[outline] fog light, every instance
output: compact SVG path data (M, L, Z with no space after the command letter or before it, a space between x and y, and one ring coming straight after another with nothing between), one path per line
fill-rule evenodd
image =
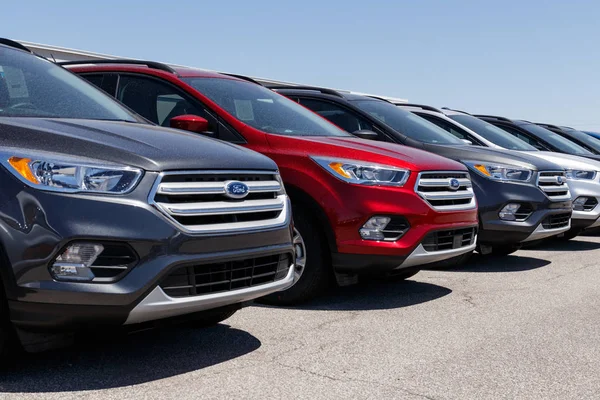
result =
M359 231L362 238L366 240L384 240L385 238L383 231L392 219L388 217L372 217L365 223Z
M516 203L510 203L503 207L499 213L500 220L501 219L507 221L515 221L516 219L516 215L515 215L521 206L520 204Z
M58 280L67 281L91 281L96 277L90 268L96 259L102 252L104 248L101 244L85 243L70 244L56 259L50 270L53 277Z
M579 197L573 201L572 206L573 210L578 211L585 211L584 205L585 205L588 200L588 197Z

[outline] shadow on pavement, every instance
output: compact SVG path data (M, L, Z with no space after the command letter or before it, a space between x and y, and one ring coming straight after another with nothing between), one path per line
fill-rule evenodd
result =
M33 393L95 390L128 386L166 378L211 366L248 354L261 346L260 341L249 333L222 325L205 329L193 329L178 327L165 328L128 335L118 335L105 340L94 340L61 350L33 355L23 355L16 365L5 368L0 374L0 393L15 392Z
M567 241L558 239L545 241L541 243L534 247L529 248L525 248L522 250L525 250L562 251L590 251L600 249L600 243L587 241L578 240L577 238Z
M443 271L462 272L477 272L484 273L507 272L516 272L532 270L543 267L550 264L551 262L547 260L530 257L511 255L501 257L485 256L475 253L468 262L463 265L448 269L443 269ZM430 270L434 271L439 269L431 268Z
M314 300L299 306L292 306L286 307L291 309L312 310L357 311L392 309L406 307L434 300L445 296L451 293L450 289L437 285L409 280L396 282L392 281L384 281L372 279L353 286L331 288L328 293ZM271 307L266 305L254 304L260 307ZM418 274L412 279L418 279ZM275 308L285 308L279 306Z

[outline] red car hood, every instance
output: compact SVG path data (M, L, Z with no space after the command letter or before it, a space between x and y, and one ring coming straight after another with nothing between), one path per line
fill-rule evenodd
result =
M282 140L288 141L297 150L311 156L337 157L339 158L373 162L405 168L415 171L434 170L455 170L466 171L467 169L463 164L425 151L398 144L374 141L351 137L325 137L321 136L307 137L284 137L277 135L266 135L271 145Z

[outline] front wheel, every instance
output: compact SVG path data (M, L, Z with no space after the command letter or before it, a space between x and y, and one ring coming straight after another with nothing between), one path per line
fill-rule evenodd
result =
M581 235L582 231L582 230L577 229L575 230L571 229L562 235L554 238L561 240L566 241L573 239L578 236Z
M235 314L238 308L219 308L221 309L209 310L201 312L194 315L188 323L195 328L205 328L209 327L214 326L226 320Z
M492 247L491 253L488 253L489 255L497 257L506 256L511 254L519 250L522 247L519 245L497 245ZM478 247L478 253L483 254L479 249Z
M295 206L293 211L295 228L293 242L296 255L296 283L289 289L269 295L259 300L264 303L275 305L293 305L310 300L322 293L330 286L331 270L329 264L328 250L325 237L314 217L304 209Z
M408 279L414 276L421 271L420 270L420 269L409 268L405 270L400 270L399 272L395 273L393 272L387 275L388 280L395 282L403 281Z
M474 251L472 251L444 260L433 263L425 266L425 267L429 268L440 269L454 268L462 265L469 261Z

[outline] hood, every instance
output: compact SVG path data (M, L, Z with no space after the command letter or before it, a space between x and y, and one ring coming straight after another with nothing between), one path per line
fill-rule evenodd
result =
M277 166L272 160L253 151L221 141L182 131L143 124L107 121L66 119L17 118L0 118L0 146L18 148L23 154L29 151L41 151L54 153L58 155L72 156L130 166L150 171L205 169L237 169L276 170Z
M543 151L527 152L526 153L557 164L566 169L591 170L600 171L600 162L595 160L579 156L554 152Z
M541 158L531 156L529 153L512 151L504 149L495 149L476 146L465 145L453 146L444 146L429 144L424 144L425 149L440 155L459 161L478 161L512 165L533 170L564 170L559 165Z
M298 148L308 155L331 157L338 157L342 159L351 159L383 164L404 168L414 171L437 170L467 170L464 165L429 152L398 144L362 139L354 137L293 137L299 141ZM277 140L277 135L267 135L268 140L272 142ZM285 138L289 140L290 136Z

